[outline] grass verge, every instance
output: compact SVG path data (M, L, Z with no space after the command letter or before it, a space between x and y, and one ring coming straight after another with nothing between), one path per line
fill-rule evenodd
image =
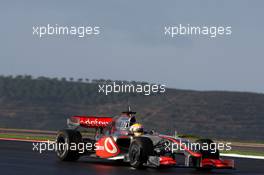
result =
M0 133L0 138L7 138L22 139L37 140L47 140L54 141L56 136L46 136L28 135L16 134L12 134Z

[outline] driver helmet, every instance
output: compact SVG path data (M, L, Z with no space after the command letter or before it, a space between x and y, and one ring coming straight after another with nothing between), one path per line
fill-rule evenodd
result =
M144 128L142 124L136 123L132 125L129 130L130 130L130 132L136 136L141 136L144 132Z

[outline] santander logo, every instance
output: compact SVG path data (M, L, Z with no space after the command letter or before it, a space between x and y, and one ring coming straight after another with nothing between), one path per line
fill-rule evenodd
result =
M102 158L107 158L115 156L119 154L120 152L120 151L116 143L112 137L103 137L99 139L97 143L97 148L99 145L100 149L96 149L96 155Z
M108 137L107 139L106 137L104 144L105 150L109 153L113 154L117 153L117 149L115 145L116 144L114 144L112 139Z

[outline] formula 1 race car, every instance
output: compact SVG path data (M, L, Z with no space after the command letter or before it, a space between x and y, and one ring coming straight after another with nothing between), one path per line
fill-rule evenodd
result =
M58 132L56 140L57 148L56 152L59 159L63 161L77 161L81 155L86 155L103 159L116 160L130 163L131 166L135 168L152 167L187 167L199 169L204 169L223 168L230 169L234 168L234 161L221 159L218 150L212 151L212 147L207 150L201 149L201 147L188 147L192 142L183 138L164 135L158 133L154 131L146 132L140 123L136 122L135 112L132 112L129 107L129 110L124 112L120 115L112 118L108 117L82 116L72 116L67 121L69 128ZM198 145L206 144L210 145L214 142L209 139L200 139L193 143L197 146ZM94 132L94 136L87 136L79 130L93 128ZM87 149L84 151L80 152L80 146L75 146L80 144Z

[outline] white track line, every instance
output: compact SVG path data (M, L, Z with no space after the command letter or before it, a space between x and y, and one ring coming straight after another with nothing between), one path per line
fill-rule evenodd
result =
M226 154L222 153L219 155L226 157L232 157L243 158L258 159L263 159L264 161L264 156L258 156L248 155L234 154Z
M228 154L222 153L219 155L226 157L232 157L243 158L258 159L263 159L264 161L264 156L257 156L249 155L233 154ZM46 142L54 143L54 141L44 140L40 141L42 140L37 140L25 139L9 138L0 138L0 140L10 141L14 141L29 142L39 142L44 143L42 142L46 143L44 142L48 143Z

